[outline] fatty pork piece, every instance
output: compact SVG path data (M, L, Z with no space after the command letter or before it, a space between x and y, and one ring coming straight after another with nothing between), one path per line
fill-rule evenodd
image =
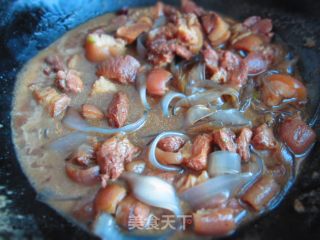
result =
M99 167L96 162L96 151L99 145L99 144L96 138L91 138L89 141L81 144L67 157L65 165L65 171L67 175L72 181L82 185L94 185L100 182L100 178Z
M250 151L249 147L251 139L253 134L250 128L243 128L240 133L236 141L237 145L237 151L241 157L244 162L245 162L249 161L250 157Z
M117 81L122 84L127 84L132 83L135 81L138 70L140 66L140 63L133 57L129 55L125 55L127 56L121 56L111 57L109 58L105 61L98 65L97 70L97 72L96 72L98 76L102 76L109 79Z
M110 179L114 180L118 178L124 170L125 164L131 162L137 154L139 152L139 148L135 146L130 142L126 136L118 134L106 140L100 147L97 152L97 162L100 167L100 171L102 175L102 185L106 185L106 181Z
M218 145L221 150L225 151L236 152L237 146L235 142L234 143L235 136L234 132L231 129L227 128L223 128L213 132L213 142L217 145Z
M70 92L74 93L75 94L80 93L83 89L83 83L80 77L80 73L74 70L70 69L71 70L59 70L56 75L56 78L55 83L60 90L67 93Z
M203 35L201 30L201 26L195 14L189 13L191 14L180 15L180 14L176 16L175 20L162 27L155 29L149 32L148 37L146 44L148 51L148 60L156 65L165 65L173 60L174 56L177 55L187 60L191 59L193 55L197 54L202 47L203 43Z
M48 112L51 117L55 118L59 116L59 115L63 115L65 111L69 105L72 99L65 94L61 94L57 92L54 88L50 87L45 87L47 88L40 89L38 88L34 89L33 94L37 102L43 106Z
M210 76L211 80L220 84L227 84L235 88L239 88L246 84L249 69L247 61L243 60L236 54L230 51L226 50L217 51L212 48L209 44L205 44L205 47L202 52L206 66L206 71Z
M89 144L85 143L83 143L69 156L67 160L81 166L88 166L94 161L95 157L95 150L93 146Z
M191 156L190 158L184 159L184 163L187 167L197 171L204 170L207 166L207 158L211 148L212 137L208 134L201 134L196 137L192 145Z
M152 25L152 21L150 18L146 17L142 17L138 22L125 25L118 28L116 33L117 37L121 38L125 40L130 44L130 43L134 42L141 33L149 31Z
M276 141L273 132L273 130L264 123L255 129L254 132L252 140L252 143L255 148L259 150L267 150L274 149L276 146Z
M158 147L162 150L166 152L176 152L184 145L185 141L182 137L176 136L170 136L172 137L167 137L160 140L157 146Z
M101 62L107 59L108 57L113 56L117 56L122 55L126 52L125 43L126 42L121 39L117 39L112 36L111 36L97 31L92 33L88 34L85 44L85 55L88 60L92 62Z
M121 92L117 92L114 96L108 108L107 118L110 126L118 128L123 126L126 122L128 117L129 109L129 101L128 97L125 93Z

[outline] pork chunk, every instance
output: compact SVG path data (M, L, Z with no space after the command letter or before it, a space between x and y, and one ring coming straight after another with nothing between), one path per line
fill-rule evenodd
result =
M65 71L59 70L56 75L56 80L55 82L58 88L65 92L80 93L83 89L83 83L80 77L78 72L74 70Z
M120 135L116 135L106 140L97 151L97 162L99 165L103 180L103 185L105 185L104 182L109 179L117 179L121 174L124 170L124 164L132 161L132 160L139 151L139 149L135 146L128 140L126 136Z
M168 40L163 36L159 36L154 38L148 42L147 41L148 53L147 57L150 62L155 65L163 65L168 63L172 61L174 57L174 54L172 50L172 46L168 44Z
M71 101L71 99L65 94L61 94L57 92L54 88L50 87L45 87L47 88L40 89L36 89L32 92L37 102L41 104L44 108L45 107L51 117L56 117L64 113Z
M89 166L92 162L95 157L95 153L94 148L93 146L86 143L83 143L68 157L68 161L75 163L81 166Z
M243 25L248 28L252 32L260 35L264 37L265 41L269 42L274 34L272 31L273 27L272 20L267 18L263 19L261 17L257 16L252 16L248 18L243 22Z
M240 133L236 141L237 145L237 151L241 157L243 161L247 162L250 158L250 151L249 146L252 136L253 133L252 133L251 129L247 128L243 128Z
M276 145L276 143L274 135L272 129L267 126L265 123L261 125L254 130L254 134L252 139L252 143L255 148L259 150L265 150L274 149Z
M141 229L145 227L148 221L148 218L150 214L150 210L151 210L149 206L137 200L133 197L129 195L125 199L120 202L117 208L115 217L118 224L125 228L129 230L137 229ZM135 219L137 220L132 223L131 219Z
M205 48L203 49L202 54L203 55L206 66L207 69L210 74L214 74L217 70L219 62L219 58L218 54L209 44L205 44Z
M206 168L207 164L207 159L209 152L210 154L212 137L208 134L201 134L196 137L192 145L191 157L184 160L184 164L188 167L194 170L198 171L203 170Z
M182 147L185 142L183 138L176 136L170 136L172 137L167 137L160 140L157 146L162 150L168 152L176 152Z
M117 31L117 37L121 38L127 41L129 44L135 41L140 34L149 30L151 26L147 23L143 22L138 22L136 23L120 27Z
M222 128L213 132L213 139L214 143L218 145L221 150L225 151L236 152L237 146L235 142L234 143L235 135L230 129L226 128Z
M111 57L102 63L98 65L97 70L97 72L96 72L98 76L103 76L109 79L117 81L120 83L124 84L133 83L135 80L140 63L133 57L129 55L125 55L127 56L121 56Z
M258 211L265 207L272 201L279 192L280 191L280 187L273 177L268 175L264 175L252 186L249 188L247 192L243 195L242 200L243 201L249 205L256 211Z
M123 126L127 120L128 116L129 108L129 100L126 94L122 92L117 92L114 96L109 106L108 111L107 118L110 126L118 128Z
M241 87L246 83L249 69L248 66L247 62L243 60L237 55L236 54L231 52L232 51L222 51L219 53L220 59L220 66L226 70L228 74L228 83L232 86L237 88Z
M197 5L193 1L189 0L182 0L181 3L181 8L184 13L193 13L197 15L198 16L200 16L205 13L205 10Z
M65 70L66 67L65 66L62 59L57 55L51 55L47 57L46 57L44 61L46 62L49 68L48 71L49 74L51 71L56 72L57 72L61 70Z

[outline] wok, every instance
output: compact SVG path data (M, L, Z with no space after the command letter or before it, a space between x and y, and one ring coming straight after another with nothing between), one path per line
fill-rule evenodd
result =
M9 239L94 239L94 237L67 221L46 205L36 199L36 194L23 174L17 161L11 137L10 114L13 95L13 89L16 75L21 67L25 62L62 35L62 34L87 20L104 13L118 10L124 7L145 6L152 5L156 1L148 0L94 0L88 1L80 0L74 1L52 0L20 0L10 1L0 0L0 120L0 238ZM257 15L273 18L275 31L282 40L288 43L292 51L300 56L299 65L302 75L306 79L310 97L309 109L311 116L315 114L319 102L320 94L320 20L319 16L320 2L311 0L298 1L288 0L262 0L258 1L250 0L203 0L195 2L207 9L212 9L241 20L250 15ZM310 155L306 160L303 169L294 185L279 207L255 222L242 228L230 238L239 239L320 239L320 153L319 142L317 142ZM316 41L316 46L310 48L304 44L312 39ZM297 198L303 206L295 210L294 205ZM164 2L178 5L179 1L164 1Z

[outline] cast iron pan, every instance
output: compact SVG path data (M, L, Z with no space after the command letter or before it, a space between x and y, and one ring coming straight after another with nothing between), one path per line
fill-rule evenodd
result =
M17 0L12 2L0 0L0 102L0 229L0 238L13 239L95 239L87 233L67 221L44 204L36 200L36 195L23 174L17 161L11 138L10 117L13 90L16 74L24 63L67 31L89 19L107 12L115 11L124 7L143 6L153 5L155 1L141 0L93 0L89 1L81 0L68 1L60 0ZM258 1L248 0L217 0L209 1L204 0L196 2L207 9L213 9L238 19L242 19L253 14L272 18L275 26L275 31L281 39L288 43L294 52L300 56L299 66L303 76L306 80L310 96L310 114L314 113L319 103L320 83L320 19L317 15L320 10L320 4L317 0L291 1L293 0L272 1L262 0ZM304 165L300 176L290 192L278 208L255 222L241 229L232 238L238 239L320 239L320 154L319 143L317 143ZM294 202L297 198L303 204L299 212L294 209ZM311 48L304 44L310 38L316 40L316 46ZM170 2L177 5L178 1Z

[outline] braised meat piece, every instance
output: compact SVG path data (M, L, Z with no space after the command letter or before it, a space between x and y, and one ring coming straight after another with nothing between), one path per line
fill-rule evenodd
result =
M126 190L123 186L116 184L111 184L103 188L100 188L98 192L95 197L93 207L94 207L94 211L96 215L100 214L102 212L106 212L111 214L115 214L117 206L118 206L121 201L125 198L126 194Z
M148 94L152 95L153 96L163 96L169 90L167 84L171 79L172 78L172 74L168 71L163 68L153 68L148 74L146 84Z
M45 69L45 73L48 74L52 71L55 72L57 72L61 70L63 71L66 68L64 63L62 59L57 55L51 55L47 57L46 57L44 61L48 64L48 68Z
M206 66L207 71L211 74L213 74L216 72L219 65L219 56L217 52L207 43L206 43L204 48L202 51L202 55L203 55Z
M201 17L202 26L212 46L216 47L222 44L228 40L231 34L229 28L229 24L220 16L217 13L213 12L208 12L204 14Z
M68 157L68 161L70 161L77 164L81 166L89 166L95 158L95 150L93 146L89 144L85 143L83 144L82 144Z
M282 122L279 128L279 133L280 137L289 147L294 153L299 154L303 153L312 146L313 143L315 142L316 136L315 132L303 121L301 119L295 118L288 118L283 122Z
M189 13L177 19L176 28L176 37L181 46L183 46L189 50L190 50L192 54L196 54L199 52L203 45L203 34L201 28L201 26L196 15L192 13Z
M200 7L193 2L194 1L188 0L182 0L181 3L181 8L182 12L187 13L192 13L198 16L200 16L205 13L205 10L201 7Z
M196 137L192 145L191 157L184 160L184 164L188 167L194 170L198 171L203 170L206 168L207 164L207 159L209 152L210 154L212 137L208 134L201 134Z
M159 36L152 39L152 41L148 41L147 44L148 49L148 53L147 57L149 61L153 64L158 65L163 65L172 61L174 57L174 54L171 48L168 43L167 39L163 36Z
M97 162L100 167L100 171L102 175L103 184L104 186L108 179L117 179L121 174L124 170L124 164L132 161L132 160L139 151L140 150L136 147L128 140L126 136L120 135L116 135L106 140L97 151Z
M137 200L133 197L129 195L119 203L115 214L116 222L123 227L130 230L137 229L141 229L145 227L148 221L148 219L151 210L149 206ZM136 221L132 222L132 219L136 219Z
M56 75L56 82L55 82L58 88L65 92L71 92L76 94L82 91L83 89L83 83L79 75L79 72L72 70L65 71L59 70Z
M220 66L226 70L228 74L228 78L227 83L232 86L238 88L242 87L246 82L247 81L248 71L249 69L246 61L242 60L239 56L234 53L230 51L220 51L219 54Z
M193 214L194 231L199 234L211 235L217 236L221 236L226 235L232 232L236 227L236 221L234 215L234 210L228 207L226 208L221 208L209 209L205 210L203 209L199 210Z
M255 148L259 150L263 150L274 149L276 145L276 143L274 135L272 129L267 126L265 123L261 125L254 130L254 134L252 139L252 143Z
M244 20L243 25L249 29L251 30L251 32L262 35L267 42L269 42L274 34L272 31L273 26L272 21L272 20L267 18L265 19L260 18L262 17L256 16L252 16Z
M251 139L253 134L250 128L243 128L240 133L236 141L237 147L237 151L241 157L243 161L247 162L250 158L250 151L249 147Z
M117 37L119 37L127 41L129 44L136 40L138 36L142 33L147 31L150 30L151 26L151 25L145 22L137 22L137 23L126 25L119 28L118 29L116 33Z
M234 132L231 130L227 128L223 128L213 132L213 142L218 145L221 150L225 151L236 152L237 146L235 142L234 143L235 136Z
M41 104L44 108L45 107L51 117L56 117L63 114L69 105L71 101L71 99L65 94L61 94L57 92L54 88L50 87L45 87L47 88L40 89L36 89L32 92L37 102Z
M109 79L117 81L120 83L124 84L133 83L135 80L140 63L133 57L129 55L125 55L127 56L121 56L111 57L102 63L98 65L97 70L97 75L99 76L103 76Z
M108 108L107 118L110 126L118 128L123 126L127 120L129 111L129 100L126 94L122 92L117 92L114 96Z
M246 203L250 205L255 211L258 211L267 206L274 197L279 193L280 189L280 187L274 179L273 177L266 175L265 175L260 179L243 195L242 200Z
M261 91L261 99L266 105L270 107L278 105L285 99L296 98L298 102L302 103L306 102L307 96L307 90L303 83L291 76L286 74L274 74L264 78L263 81Z
M94 105L90 104L83 104L82 107L82 111L81 113L84 118L90 120L100 120L104 118L104 114L103 113L99 108Z
M174 19L169 20L167 24L159 28L153 30L149 32L148 37L146 43L148 60L155 65L164 65L171 62L176 54L177 55L188 60L194 55L198 53L202 47L203 43L203 34L201 30L201 26L195 14L192 13L188 14L176 14Z
M224 83L236 88L239 88L246 84L247 79L249 71L249 63L251 63L250 67L254 68L253 67L254 62L240 58L237 54L227 50L219 51L215 51L209 44L205 44L205 47L202 52L205 61L206 67L206 71L210 79L220 84Z
M176 136L171 136L173 137L168 137L161 139L158 143L157 147L158 147L162 150L168 152L176 152L184 145L185 141L183 138Z
M125 44L126 44L124 40L115 38L111 35L105 34L104 30L100 29L96 29L93 33L88 34L84 45L85 51L85 55L88 60L92 62L102 62L107 59L111 56L116 56L123 55L126 49Z

